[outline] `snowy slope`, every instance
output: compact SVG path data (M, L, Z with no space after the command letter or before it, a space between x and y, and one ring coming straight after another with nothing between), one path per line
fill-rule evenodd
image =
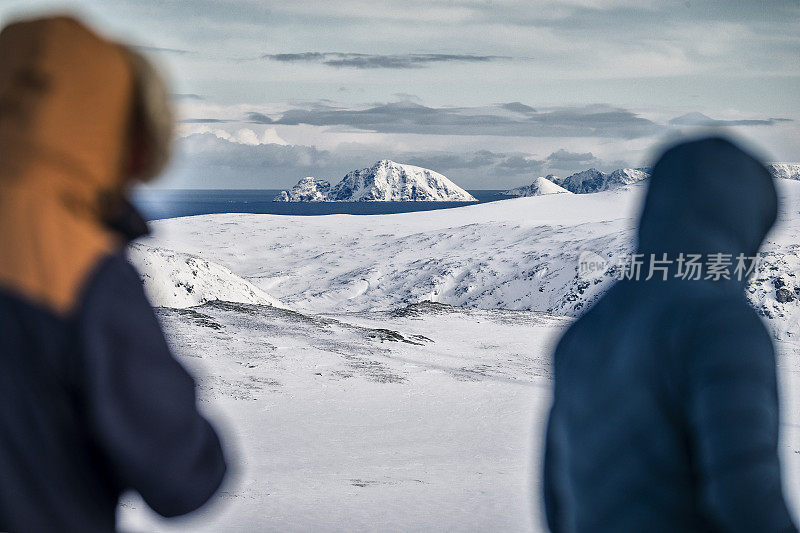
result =
M749 300L760 316L766 319L777 339L786 340L800 337L800 277L800 244L788 244L783 246L767 248L761 255L762 263L748 287L747 294Z
M388 309L403 304L429 300L455 305L485 308L525 309L575 316L592 303L613 280L611 273L590 282L579 278L575 269L579 253L588 249L612 260L633 250L636 219L643 187L630 187L593 194L558 194L506 200L452 209L394 215L302 217L238 214L200 216L154 222L152 244L199 255L226 267L294 308L311 312L362 311ZM800 201L800 181L778 180L783 201L779 227L765 247L765 262L757 308L771 297L784 315L770 309L776 335L787 335L799 304L795 301L777 302L776 288L769 288L777 276L792 274L791 257L800 238L800 220L795 214Z
M134 531L542 531L540 471L541 445L550 396L550 356L553 344L571 319L539 311L576 316L613 282L609 274L587 283L575 273L579 252L591 250L608 257L632 250L642 187L626 187L593 194L551 194L434 211L393 215L301 217L239 214L197 216L155 222L146 246L174 249L220 265L299 310L290 311L268 306L210 301L196 308L158 310L171 344L198 381L200 403L228 438L236 471L220 492L217 503L187 519L167 524L135 497L126 498L120 509L119 529ZM789 503L796 514L800 507L800 341L797 336L800 283L800 181L778 180L781 202L780 222L763 249L764 263L748 288L748 297L776 335L782 414L780 451ZM163 253L167 272L188 256L144 249L152 267ZM171 284L188 273L165 278ZM448 303L486 308L451 307Z
M580 247L616 250L631 239L640 190L582 195L559 194L507 200L452 209L389 215L365 216L336 215L315 217L240 214L208 215L153 222L153 235L145 243L199 255L226 267L295 308L315 312L352 311L391 308L402 303L429 300L487 308L532 309L563 313L565 288L575 278L575 263Z
M800 180L800 163L771 163L767 165L768 170L772 173L774 177L778 178L796 180Z
M169 341L198 382L200 407L207 411L230 445L232 473L215 503L183 519L166 523L135 496L128 496L121 506L118 526L121 531L248 532L502 531L507 532L542 531L542 520L531 498L540 493L538 468L539 444L549 401L549 352L569 319L529 312L465 310L441 305L416 305L378 314L308 315L263 306L210 302L198 308L158 311Z
M439 303L402 306L386 313L350 313L334 315L306 315L265 306L213 302L185 310L159 309L168 340L198 382L200 405L223 432L233 471L213 504L186 518L167 523L130 494L121 504L119 530L156 532L285 531L363 532L382 531L463 531L544 532L540 462L545 423L550 402L550 353L570 319L532 312L454 308ZM796 356L798 345L778 342L779 372L782 411L780 451L788 500L795 511L800 510L800 370Z
M298 184L288 191L281 191L274 199L274 201L287 202L307 202L326 201L328 193L330 192L331 186L328 181L317 179L313 177L305 177L298 182Z
M501 193L503 196L520 197L538 196L550 194L565 193L569 193L571 192L556 184L547 177L552 178L555 176L551 176L545 177L539 177L530 185L516 188L505 191Z
M477 201L474 197L441 174L421 167L396 163L389 160L381 160L371 167L349 172L331 191L328 199L335 201Z
M148 246L134 242L129 249L129 258L139 272L144 284L145 291L152 305L162 307L185 308L216 300L267 305L283 307L279 301L247 281L237 276L224 267L196 256Z

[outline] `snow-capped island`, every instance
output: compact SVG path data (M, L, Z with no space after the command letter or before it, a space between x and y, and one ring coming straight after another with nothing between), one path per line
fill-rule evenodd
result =
M339 183L332 187L329 182L311 177L304 178L290 190L281 192L273 201L296 202L321 201L344 202L366 201L401 202L475 202L477 199L443 175L431 170L411 165L397 163L389 160L381 160L370 167L350 172Z
M274 199L274 201L289 202L307 202L326 201L332 185L327 181L308 176L301 179L292 189L281 191Z
M308 176L302 179L292 189L281 191L273 200L281 202L342 202L365 201L394 201L401 202L424 201L469 202L477 201L473 196L440 173L420 167L398 163L388 160L381 160L370 167L350 172L334 187L328 181ZM585 194L617 189L644 182L650 177L651 168L621 168L608 173L592 168L563 177L551 175L537 177L531 184L500 192L498 196L517 197L540 196L561 193ZM794 180L800 180L800 163L770 163L766 167L775 178Z
M554 183L552 179L557 177L550 175L546 177L538 177L531 185L523 186L498 193L502 196L521 197L539 196L562 193L572 194L570 191Z

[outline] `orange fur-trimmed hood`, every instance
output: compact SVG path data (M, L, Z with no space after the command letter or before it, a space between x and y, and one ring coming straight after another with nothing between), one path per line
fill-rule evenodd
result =
M131 60L124 47L100 37L75 19L68 17L51 17L13 23L0 31L0 289L11 292L63 314L72 310L86 278L99 259L122 246L123 240L104 222L110 207L122 199L126 180L124 170L129 149L134 91L134 79Z

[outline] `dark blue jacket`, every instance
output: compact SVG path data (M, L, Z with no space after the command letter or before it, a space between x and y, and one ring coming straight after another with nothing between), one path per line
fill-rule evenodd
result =
M769 334L744 297L744 280L683 280L674 262L665 276L659 271L648 281L631 279L619 282L564 333L554 354L554 398L547 429L544 475L545 504L548 526L555 532L647 531L651 532L730 531L753 532L796 531L783 498L778 450L779 417L774 349ZM645 255L644 275L649 274L650 254L676 259L680 253L723 254L754 256L776 217L777 203L773 182L762 164L727 141L714 138L679 145L665 153L655 167L640 223L639 252Z
M115 512L120 494L127 489L137 490L154 510L165 516L181 515L199 507L211 497L222 481L226 467L219 441L212 427L196 410L194 381L170 353L157 320L145 296L139 276L121 255L113 254L98 263L81 293L76 311L63 317L12 292L0 293L0 531L25 532L103 532L115 530Z

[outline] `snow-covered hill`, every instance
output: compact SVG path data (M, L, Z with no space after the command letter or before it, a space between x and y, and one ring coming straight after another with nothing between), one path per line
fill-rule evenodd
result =
M207 285L239 287L240 277L291 304L293 312L269 306L215 301L211 292L204 305L187 309L158 309L169 343L197 380L201 404L213 418L237 451L231 464L242 468L220 493L221 504L200 511L176 524L166 524L135 495L127 497L120 510L119 528L128 531L223 531L234 530L371 531L380 523L400 531L544 531L541 507L530 495L541 494L541 446L551 395L551 357L553 345L571 319L592 304L614 281L611 272L590 280L580 278L576 266L581 252L592 251L608 259L631 252L643 187L623 187L592 194L551 194L434 211L372 216L293 216L236 214L210 215L155 221L152 236L132 248L150 286L178 288L194 297ZM764 261L748 288L748 297L775 335L781 396L781 456L790 505L795 513L800 509L800 338L800 216L800 181L776 180L781 200L780 220L763 248ZM206 281L221 268L220 283Z
M185 308L216 300L283 307L280 301L220 265L194 255L133 243L129 249L129 259L136 267L143 281L145 291L152 305L159 307Z
M349 172L333 189L328 182L311 178L304 178L290 191L283 191L274 199L278 201L340 201L344 202L361 201L432 201L467 202L477 201L474 197L443 175L425 168L398 163L388 160L380 160L371 167Z
M308 176L302 179L293 187L288 191L282 191L275 197L273 201L284 202L307 202L326 201L332 185L327 181Z
M316 217L235 214L200 216L154 222L153 244L198 255L225 266L292 307L311 312L333 312L378 310L428 300L461 306L533 310L575 316L593 302L613 280L610 273L590 283L577 277L576 262L581 251L591 250L611 259L632 251L642 187L625 187L592 194L557 194L507 200L446 210L366 217L339 215ZM790 325L800 306L798 300L779 302L774 280L784 275L789 291L800 284L788 285L794 270L787 257L798 252L790 246L800 242L800 218L793 215L800 200L800 181L778 180L782 201L781 224L765 247L765 269L753 301L758 309L766 303L764 315L774 326L775 335L792 334Z
M649 173L648 169L641 168L637 169L627 168L618 169L610 173L605 173L593 168L576 173L564 178L553 177L552 179L555 183L571 192L578 194L594 193L635 184L643 181L649 178Z
M539 196L543 195L563 193L569 193L571 192L554 183L550 178L554 178L554 176L550 175L546 177L539 177L530 185L519 187L499 193L504 196L519 197Z
M772 173L774 177L778 178L796 180L800 180L800 163L771 163L767 165L768 170Z

